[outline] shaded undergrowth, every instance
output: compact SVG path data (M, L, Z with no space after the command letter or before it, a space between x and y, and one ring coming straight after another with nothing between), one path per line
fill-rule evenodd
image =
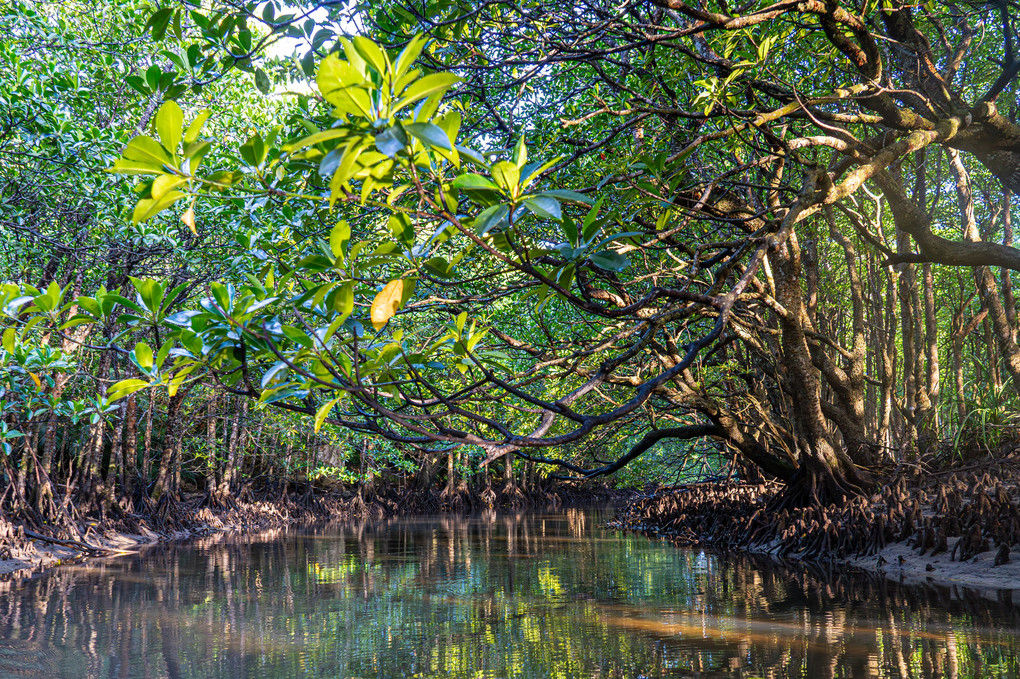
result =
M208 493L192 493L176 499L166 495L158 502L143 505L143 509L85 516L72 524L50 525L24 520L12 520L0 513L0 559L31 560L37 553L36 544L52 544L71 549L83 557L104 555L117 551L108 546L107 540L119 534L127 534L151 541L178 540L222 530L257 531L299 523L348 519L366 519L451 512L467 512L485 509L517 509L531 507L553 507L611 499L624 494L599 484L541 486L532 488L516 486L471 488L464 483L451 490L415 490L391 486L350 490L324 490L310 487L298 488L270 484L257 491L247 490L236 497L220 498Z
M1020 460L1005 459L920 475L899 475L870 496L858 496L840 503L770 511L769 504L784 487L777 483L706 482L665 489L643 497L628 505L612 524L618 527L663 536L686 545L710 545L716 548L773 553L777 556L814 560L831 560L878 554L889 543L904 542L924 556L947 553L952 561L965 561L992 548L996 550L995 563L1005 563L1020 544Z

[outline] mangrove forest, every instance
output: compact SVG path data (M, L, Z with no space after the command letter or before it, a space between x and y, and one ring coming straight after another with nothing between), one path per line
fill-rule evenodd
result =
M1020 187L1020 7L1012 0L749 0L260 0L0 0L0 574L0 676L316 677L1019 676L1020 630L1011 591L1020 587L1020 255L1011 208Z

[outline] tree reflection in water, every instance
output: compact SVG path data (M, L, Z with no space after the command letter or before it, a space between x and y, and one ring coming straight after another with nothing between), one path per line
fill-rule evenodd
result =
M993 601L948 588L904 586L866 576L784 569L748 558L716 557L601 529L606 514L567 509L562 513L404 519L159 547L139 556L63 568L33 580L0 583L0 677L282 678L287 677L812 677L979 677L1020 675L1018 612L1008 593Z

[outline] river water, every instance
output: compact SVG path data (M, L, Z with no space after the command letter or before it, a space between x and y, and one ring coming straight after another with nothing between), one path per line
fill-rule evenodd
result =
M527 678L778 677L1020 677L1020 610L1005 593L988 600L933 586L911 587L863 576L821 574L679 549L667 543L604 529L607 511L567 509L558 513L403 519L157 547L143 554L60 568L28 581L0 583L0 677L83 678L342 678L451 677L477 679Z

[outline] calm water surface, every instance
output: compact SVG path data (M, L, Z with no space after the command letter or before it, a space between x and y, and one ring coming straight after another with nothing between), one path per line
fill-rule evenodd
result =
M967 677L1020 676L1020 611L1006 594L995 600L973 598L946 589L909 587L858 577L828 578L739 559L712 556L601 528L608 513L567 509L561 513L410 519L157 548L143 555L59 569L29 581L0 583L0 677L246 678L541 677Z

